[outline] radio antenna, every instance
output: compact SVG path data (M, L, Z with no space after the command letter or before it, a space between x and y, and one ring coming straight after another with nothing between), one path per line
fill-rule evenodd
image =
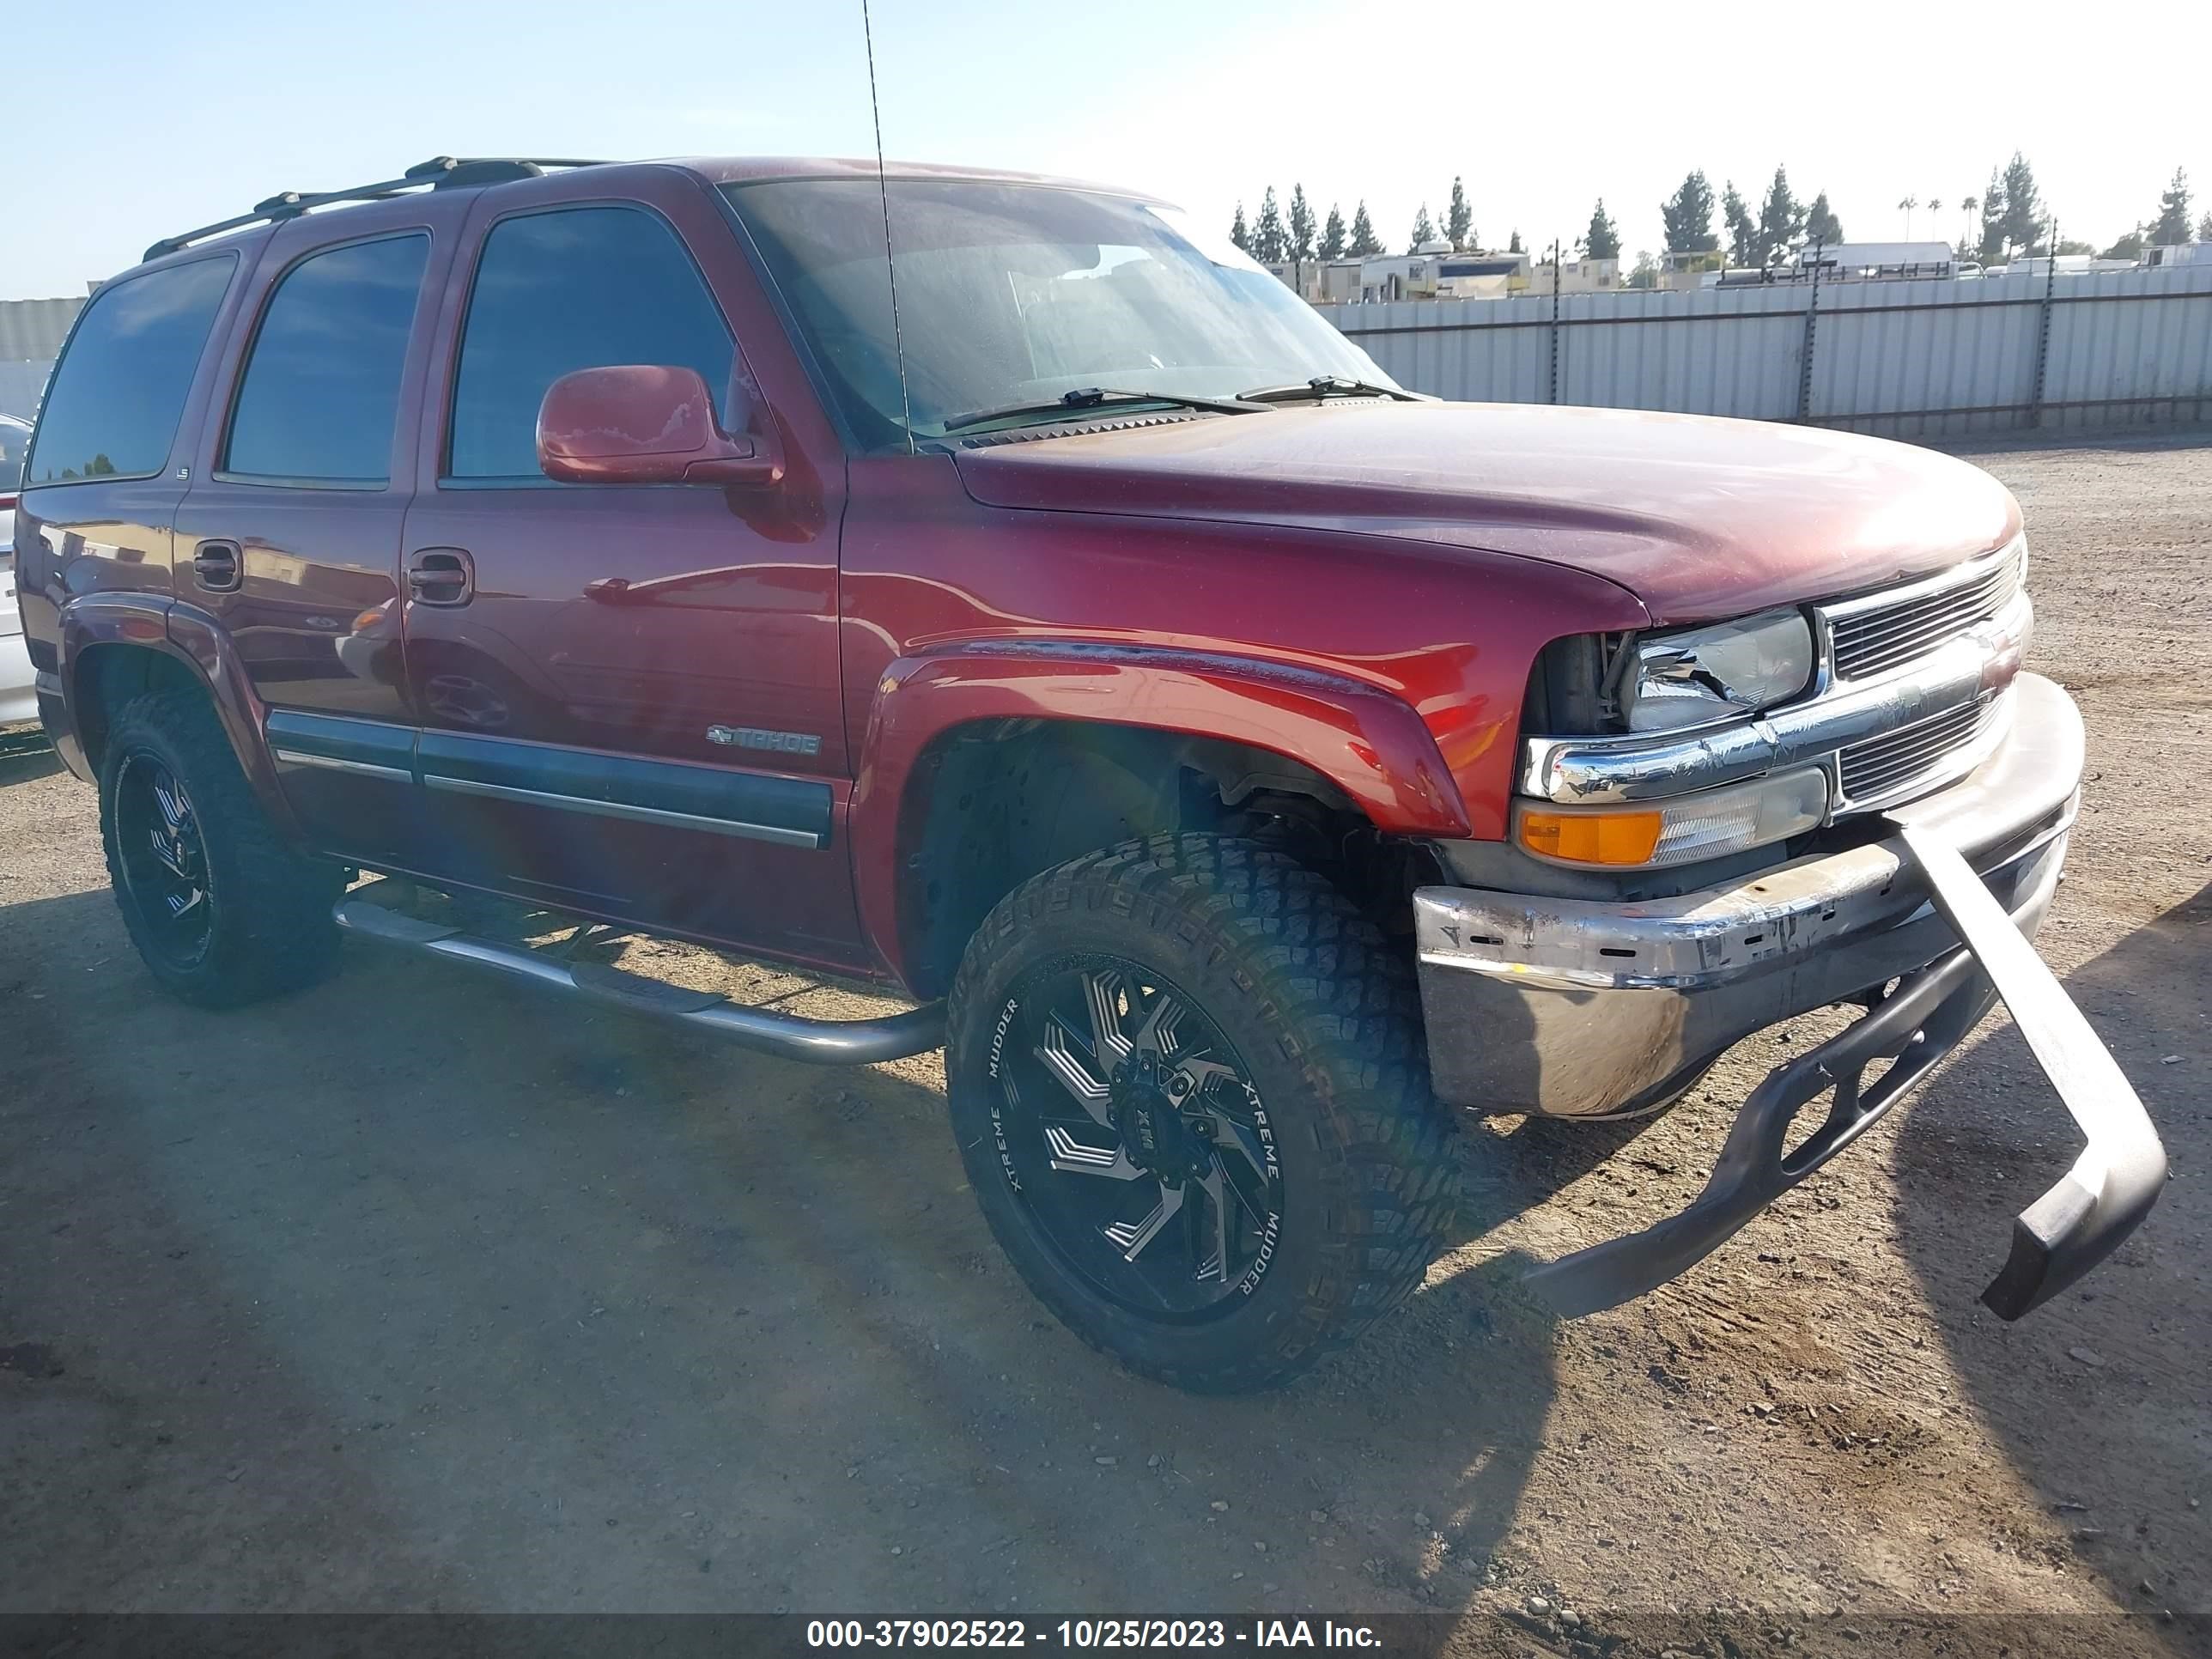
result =
M898 373L907 442L909 454L916 453L910 400L904 363L893 252L885 162L872 44L872 33L868 0L861 0L869 83L884 236L895 360Z

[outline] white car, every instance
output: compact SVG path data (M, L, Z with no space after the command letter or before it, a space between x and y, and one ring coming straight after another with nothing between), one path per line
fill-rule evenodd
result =
M0 726L38 719L33 679L15 590L14 523L17 494L32 429L28 424L11 416L0 415Z

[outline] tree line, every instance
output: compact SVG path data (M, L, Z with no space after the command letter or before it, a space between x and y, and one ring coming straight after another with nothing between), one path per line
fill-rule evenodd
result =
M1272 185L1263 191L1256 218L1249 221L1241 198L1237 204L1229 233L1237 248L1264 264L1381 256L1385 247L1373 228L1364 199L1359 200L1348 226L1334 203L1318 226L1302 185L1294 183L1286 215ZM1411 227L1406 252L1410 254L1438 240L1445 240L1455 252L1480 248L1470 203L1462 177L1454 177L1442 222L1434 217L1426 201L1422 204ZM1614 258L1620 253L1619 234L1601 199L1594 209L1587 234L1575 244L1577 252L1594 258ZM1509 252L1523 251L1518 229L1510 234Z
M1735 268L1778 265L1808 247L1844 240L1844 228L1823 191L1806 203L1795 196L1784 166L1778 165L1755 211L1730 179L1717 200L1705 172L1694 168L1660 207L1666 251L1676 254L1712 253ZM2050 241L2055 229L2027 161L2018 150L2008 162L1993 168L1984 190L1955 198L1962 222L1954 257L1992 264L2022 254L2094 252L2087 242ZM1237 203L1230 233L1236 246L1262 263L1378 257L1384 251L1363 198L1348 226L1334 203L1319 225L1301 184L1294 184L1285 215L1271 184L1261 196L1257 218L1249 224L1242 200ZM2177 168L2155 215L2103 252L2108 258L2140 258L2146 246L2185 243L2191 239L2191 195L2184 170ZM1411 227L1407 252L1441 239L1456 251L1480 247L1462 178L1455 176L1441 223L1423 202ZM1608 260L1620 256L1619 229L1600 198L1573 250L1581 257ZM1913 212L1943 213L1946 201L1909 195L1899 201L1909 240ZM1657 267L1643 255L1631 283L1647 287L1656 281ZM2212 211L2194 228L2197 238L2212 242ZM1516 229L1509 249L1522 250Z

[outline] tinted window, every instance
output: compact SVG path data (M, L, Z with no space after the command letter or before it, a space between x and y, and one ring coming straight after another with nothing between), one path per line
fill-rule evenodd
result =
M447 475L459 477L540 477L535 450L536 421L544 394L554 380L580 368L629 364L691 367L726 405L734 356L732 339L690 257L672 229L651 214L627 208L589 208L542 213L510 219L495 227L484 243L470 304L455 387Z
M52 379L43 406L27 482L37 484L100 477L147 477L161 471L174 439L190 386L236 261L228 255L145 273L106 288L90 301Z
M428 246L427 237L410 235L341 246L306 258L283 277L267 307L238 394L224 465L232 474L380 485L388 476L402 369Z
M0 491L13 490L21 476L29 436L27 429L6 420L0 420Z

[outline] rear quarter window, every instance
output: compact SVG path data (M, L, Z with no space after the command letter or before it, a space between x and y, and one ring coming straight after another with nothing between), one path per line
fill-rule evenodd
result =
M89 302L52 377L40 417L24 482L29 485L154 476L162 471L175 437L191 384L237 261L225 254L150 271L109 285Z

